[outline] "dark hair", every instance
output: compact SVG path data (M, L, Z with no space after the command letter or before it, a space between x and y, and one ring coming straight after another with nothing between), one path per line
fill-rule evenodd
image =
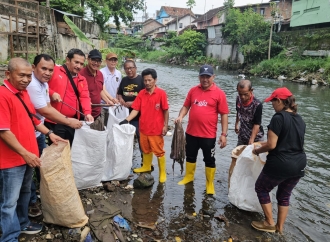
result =
M52 61L54 64L55 66L55 61L50 55L46 54L40 54L36 56L35 57L33 63L34 66L38 66L36 65L42 60L40 59L44 59L46 61Z
M124 66L125 68L126 64L131 63L135 66L133 67L136 67L136 65L134 61L132 60L127 60L124 62Z
M250 80L242 80L240 81L239 81L237 85L237 90L238 88L242 89L246 87L248 87L250 91L252 88L252 84Z
M143 70L141 74L142 78L143 77L147 75L151 75L153 79L156 79L157 77L157 73L154 69L150 68L146 68L148 69Z
M297 104L295 102L295 98L293 95L291 96L286 99L281 99L284 105L284 106L283 110L287 110L288 109L292 110L295 115L297 112Z
M86 58L84 52L82 50L73 48L74 49L70 49L67 54L67 58L71 60L74 56L75 54L77 55L84 56L82 57Z

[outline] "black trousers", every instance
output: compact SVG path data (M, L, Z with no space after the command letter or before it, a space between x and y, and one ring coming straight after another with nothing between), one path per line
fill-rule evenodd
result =
M74 138L75 129L72 128L66 125L50 123L50 122L45 121L45 123L44 123L47 128L53 130L55 134L62 138L66 140L69 140L70 144L70 147L72 147L72 143ZM48 141L48 145L51 145L52 143L50 139Z
M215 146L216 138L202 138L193 136L186 133L186 161L191 162L189 163L194 163L196 162L199 149L202 149L203 155L203 160L205 164L206 167L215 168L215 156L214 158L215 152Z

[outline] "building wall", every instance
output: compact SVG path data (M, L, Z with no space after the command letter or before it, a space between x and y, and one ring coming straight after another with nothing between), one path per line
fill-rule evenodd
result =
M292 15L291 20L290 27L294 27L308 25L321 23L330 22L330 1L328 0L313 0L315 1L299 0L301 1L294 0L292 7Z
M145 25L143 25L143 28L142 33L144 34L149 32L155 29L160 27L160 24L156 21L152 21L150 22Z
M178 27L177 29L177 24L176 20L174 23L169 24L168 29L166 30L175 31L180 30L190 25L190 16L187 16L183 17L184 18L178 20L179 29ZM192 22L196 19L193 17L191 17L191 22ZM182 26L180 29L180 24L182 24ZM194 24L193 22L192 24Z
M209 44L206 49L207 55L208 56L219 60L220 61L224 61L228 63L237 63L241 64L244 63L244 56L240 53L238 51L238 47L236 46L229 45L225 45Z

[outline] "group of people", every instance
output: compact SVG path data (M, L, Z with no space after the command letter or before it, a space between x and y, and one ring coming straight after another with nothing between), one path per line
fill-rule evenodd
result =
M163 137L168 132L169 108L166 92L157 86L157 71L149 68L138 74L134 60L125 60L124 67L126 75L123 79L121 73L116 68L119 59L115 53L107 53L106 58L106 66L100 70L103 55L96 49L89 52L85 68L86 55L79 49L71 49L67 55L65 64L58 66L52 57L46 54L37 55L32 65L22 58L13 58L9 62L4 85L0 87L0 213L2 234L1 241L17 241L20 233L34 234L41 231L42 225L30 222L28 216L34 217L41 215L41 210L37 203L35 185L32 181L33 168L36 168L37 179L41 181L38 169L41 165L40 156L46 145L45 140L47 136L49 143L68 142L72 145L75 130L82 127L81 119L90 122L94 125L107 124L109 114L108 107L114 105L121 105L129 108L130 114L120 125L129 123L135 126L143 165L133 171L137 173L152 171L153 153L158 158L159 182L163 184L166 180L166 163ZM287 88L278 88L266 101L271 101L276 112L268 128L268 138L260 147L253 150L255 155L269 151L266 164L256 183L256 191L265 214L266 220L262 222L253 222L252 226L257 229L270 232L281 231L288 211L290 193L301 178L306 164L306 156L303 149L305 128L305 124L297 112L294 96ZM178 116L174 122L180 122L189 113L188 124L186 132L186 172L184 178L177 184L184 185L194 180L198 150L202 149L205 164L206 194L215 194L214 179L216 170L215 155L218 119L220 113L221 133L218 143L222 149L227 145L229 110L225 93L216 85L214 72L211 65L203 65L199 72L199 85L190 89ZM242 80L237 84L236 116L235 131L238 135L238 145L247 145L263 140L264 132L261 124L262 112L262 104L253 94L252 83L248 80ZM278 221L275 225L272 215L272 209L268 193L278 185L277 198L279 203Z

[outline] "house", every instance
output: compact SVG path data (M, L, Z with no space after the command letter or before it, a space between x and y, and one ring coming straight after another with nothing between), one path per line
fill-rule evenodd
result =
M224 14L221 14L221 11L225 10L224 9L223 5L222 7L215 8L210 10L198 18L194 21L192 22L195 23L197 25L197 29L205 29L209 26L211 26L219 24L224 23L225 19L225 18Z
M158 11L157 12L156 20L160 23L164 25L166 24L175 18L181 17L186 15L189 14L193 16L194 16L193 12L188 8L182 8L166 6L162 6L160 10Z
M329 19L330 5L329 0L323 0L313 1L301 0L299 1L295 0L292 4L292 16L291 18L290 27L296 27L310 25L317 25L314 27L330 27L330 17Z
M193 15L187 14L181 17L175 18L166 24L166 30L169 31L180 31L190 25L196 25L196 24L192 22L196 19L195 18Z
M142 25L142 36L145 37L152 37L155 32L158 32L158 29L162 27L164 27L164 25L153 19L147 19Z

